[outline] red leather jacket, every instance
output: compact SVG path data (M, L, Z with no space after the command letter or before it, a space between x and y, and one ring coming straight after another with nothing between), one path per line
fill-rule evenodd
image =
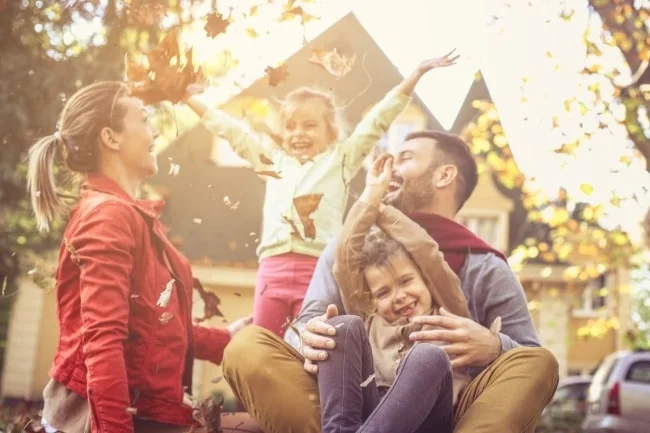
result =
M161 422L183 425L192 424L192 409L182 404L184 389L191 390L193 357L219 364L230 337L226 330L193 325L191 314L193 283L190 265L168 240L157 214L158 203L134 200L111 179L100 175L90 175L82 188L82 198L72 211L61 248L57 273L57 308L60 336L50 376L90 402L92 432L133 432L133 423L127 407L136 408L138 416ZM162 253L164 249L173 273L169 269Z

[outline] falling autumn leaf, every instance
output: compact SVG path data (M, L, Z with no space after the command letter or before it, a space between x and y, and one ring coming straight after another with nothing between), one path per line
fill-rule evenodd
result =
M268 66L264 71L268 76L269 82L270 87L277 87L279 84L287 79L289 75L287 65L283 64L275 68Z
M315 239L316 235L316 228L313 219L310 218L311 214L317 210L324 194L309 194L293 198L294 205L298 213L303 226L305 238Z
M206 24L204 28L206 32L209 37L213 38L220 34L225 32L230 23L230 21L226 19L219 13L214 13L207 16L207 20Z
M255 170L255 173L260 176L267 176L272 177L276 179L282 179L280 172L273 171L267 170Z
M581 184L580 187L581 191L588 196L590 196L593 192L593 186L589 184Z
M259 37L259 33L253 28L248 28L245 30L247 35L252 38L255 38Z
M206 291L198 279L194 278L193 280L194 284L194 288L197 289L201 297L204 302L204 316L201 318L195 318L195 323L200 323L213 317L224 317L223 313L220 311L219 307L221 302L219 298L215 293Z
M223 199L224 204L230 208L232 210L237 210L240 203L240 201L235 202L233 203L230 198L230 197L226 195Z
M265 165L273 165L273 161L269 159L266 155L262 153L262 154L259 155L260 162Z
M202 81L202 70L195 70L192 59L192 50L187 50L181 57L178 41L178 30L174 29L168 33L158 45L146 55L147 59L146 63L132 61L127 55L125 62L125 74L130 86L132 95L141 99L146 104L152 104L167 100L176 103L181 101L185 94L188 85Z
M208 397L201 401L194 409L194 417L201 425L205 429L206 433L219 433L222 431L221 426L222 408L223 402L223 396L218 400L213 397Z
M339 53L336 48L330 51L317 49L312 50L312 55L308 62L322 67L330 74L339 78L344 76L350 72L356 60L356 54L349 57L344 56Z
M301 22L303 25L311 21L318 19L316 16L306 13L301 6L295 6L295 0L291 0L285 7L283 12L281 16L278 21L282 22L290 20L296 17L299 17Z

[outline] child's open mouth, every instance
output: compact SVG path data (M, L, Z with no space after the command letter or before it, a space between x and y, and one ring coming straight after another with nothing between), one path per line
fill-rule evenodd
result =
M414 314L416 305L417 305L417 301L413 301L413 302L406 305L397 310L396 312L399 316L406 317L410 317Z
M291 144L291 149L298 152L302 153L312 148L313 144L311 142L299 141L300 142L295 142Z

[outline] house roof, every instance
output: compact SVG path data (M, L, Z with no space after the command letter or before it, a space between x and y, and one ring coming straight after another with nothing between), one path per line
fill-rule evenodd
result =
M281 100L293 89L303 86L309 86L332 91L335 95L338 105L345 107L344 114L349 123L353 125L359 122L366 110L403 79L398 69L380 48L353 13L348 13L290 57L285 60L289 73L287 80L274 87L269 86L267 76L261 77L239 95L266 98L272 100ZM336 49L340 54L348 57L356 54L356 61L350 72L339 79L318 66L309 62L314 49L330 51ZM426 116L430 127L436 129L443 129L440 123L416 94L412 98Z

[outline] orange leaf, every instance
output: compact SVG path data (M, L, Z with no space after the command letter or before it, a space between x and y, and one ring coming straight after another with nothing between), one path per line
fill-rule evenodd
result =
M350 72L356 60L356 55L352 55L351 57L347 57L340 55L335 47L332 51L329 51L317 49L312 50L312 55L308 62L318 65L324 68L329 73L339 78L344 76Z
M176 103L182 100L188 85L200 81L202 74L201 70L196 70L193 64L193 58L191 49L184 54L184 61L181 57L178 41L178 30L171 30L154 49L147 53L148 65L131 62L127 57L126 62L125 74L130 86L132 95L141 99L147 104L157 103L166 100Z
M225 32L230 23L230 21L223 18L223 16L219 13L215 13L208 15L206 24L204 28L206 31L209 37L213 38L220 34Z
M294 205L298 213L304 229L305 238L315 239L316 235L316 228L313 220L309 216L318 209L321 200L323 196L322 192L321 194L309 194L293 198Z
M259 157L262 164L268 165L272 165L273 163L273 161L269 159L266 155L262 154L260 154Z
M318 16L311 15L305 12L302 7L298 6L296 7L292 7L294 2L290 2L287 6L279 19L279 22L287 21L295 17L300 17L301 22L303 25L311 21L318 19Z
M267 170L256 170L255 173L261 176L267 176L272 177L278 179L282 179L279 172Z
M275 87L279 85L279 84L287 79L289 75L286 64L284 64L276 68L269 66L263 71L268 74L269 86Z

